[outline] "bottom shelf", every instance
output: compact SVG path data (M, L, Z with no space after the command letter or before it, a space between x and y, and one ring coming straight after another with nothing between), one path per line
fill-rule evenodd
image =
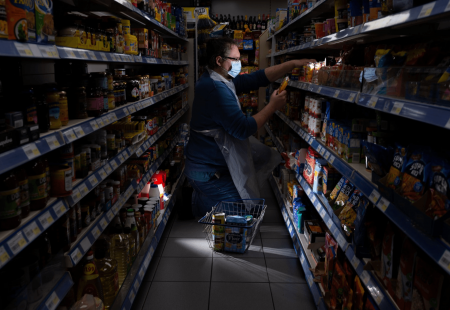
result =
M320 287L318 283L314 282L314 276L309 268L315 268L315 262L312 257L311 250L304 247L306 240L303 235L299 233L296 229L292 219L286 206L280 190L276 182L275 177L272 176L270 179L270 183L275 194L278 203L281 209L282 215L289 232L292 239L295 251L300 260L306 278L311 292L316 305L317 309L324 310L328 309L323 301L323 296Z
M122 285L114 302L110 308L111 310L130 309L139 290L155 251L161 238L176 201L176 194L185 179L185 177L182 170L180 177L174 187L170 200L166 202L166 206L158 221L158 226L155 232L148 235L136 259Z

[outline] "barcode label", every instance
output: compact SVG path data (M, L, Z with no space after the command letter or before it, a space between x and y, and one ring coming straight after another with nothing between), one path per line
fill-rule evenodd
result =
M112 160L110 163L112 167L114 170L117 169L118 165L115 160Z
M16 235L9 240L7 242L8 245L13 254L15 255L23 248L27 245L27 242L24 237L22 233L23 232L18 232Z
M34 240L40 233L41 232L36 222L33 221L24 228L23 230L25 234L25 235L30 242Z
M35 143L30 143L26 145L22 147L22 148L29 160L30 160L40 155L42 155L41 154L37 147Z
M450 271L450 251L446 250L445 251L439 261L439 265L441 265L447 272Z
M98 171L98 172L100 176L102 179L103 181L107 176L107 175L104 169L103 168Z
M144 268L141 268L140 272L139 270L139 276L142 282L144 279L145 273Z
M102 229L102 231L104 231L108 224L106 220L105 219L104 217L100 222L100 225Z
M378 97L374 96L372 96L369 100L367 104L368 107L372 107L373 109L375 107L378 100Z
M85 59L89 59L88 58L87 54L83 51L78 51L78 53L79 53L81 58Z
M66 210L66 209L62 201L58 202L55 206L54 204L53 209L58 218L62 216Z
M59 297L56 294L56 292L53 292L50 296L45 303L46 306L48 310L55 310L58 305L60 301Z
M380 193L376 190L374 189L370 195L369 198L370 202L371 200L375 205L380 197Z
M74 264L75 265L76 265L82 257L82 255L79 249L77 247L73 253L71 253L72 262L73 260Z
M129 112L127 108L123 108L122 110L125 115L129 115Z
M383 211L384 212L386 211L390 204L390 203L386 198L382 197L381 198L377 204L377 207Z
M112 212L110 209L107 213L108 220L111 222L114 216L113 212Z
M338 98L340 91L338 90L336 90L333 96L334 98Z
M130 303L133 304L135 296L135 294L134 290L131 290L129 297Z
M49 137L46 137L45 139L50 149L53 150L58 147L60 146L60 144L56 137L53 135Z
M326 224L327 224L328 228L331 229L333 222L331 218L329 218Z
M92 128L94 131L98 129L99 127L96 121L90 121L90 124Z
M103 119L102 120L105 125L108 125L110 123L109 118L110 117L105 116L101 118Z
M119 158L121 165L125 160L122 154L119 154L118 158Z
M99 127L103 127L106 125L102 122L104 121L100 118L101 119L97 119L96 121Z
M92 231L92 234L95 240L99 238L98 237L100 236L100 231L96 225Z
M9 261L10 257L8 253L6 251L3 245L2 247L1 245L0 250L0 266L2 266Z
M38 218L38 219L43 228L45 229L51 225L49 224L52 224L54 220L49 211L47 211L42 215Z
M87 253L90 247L91 247L91 243L89 239L87 238L89 237L85 237L81 242L80 244L85 254L86 253Z
M101 57L104 61L108 61L107 57L105 53L100 53Z
M356 256L355 254L351 260L351 263L355 270L357 270L357 269L359 266L360 261Z
M64 132L64 136L66 137L69 142L73 142L77 138L74 133L73 129L69 129L71 130L68 130Z
M79 192L81 195L81 197L83 197L87 195L89 191L86 185L84 184L86 183L83 183L79 185L78 188Z
M367 286L369 282L370 278L370 276L368 272L364 270L361 275L361 277L360 277L362 282Z

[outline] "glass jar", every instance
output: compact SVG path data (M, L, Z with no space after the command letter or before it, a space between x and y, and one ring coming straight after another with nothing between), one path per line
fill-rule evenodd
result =
M17 178L12 172L8 172L2 176L0 180L0 231L8 230L13 229L20 225L21 219L20 196L20 187Z
M94 83L93 85L102 89L108 89L108 82L107 73L103 72L97 72L91 74L91 79L93 79Z
M139 82L136 80L131 80L131 79L127 81L126 96L128 101L130 102L134 102L138 100L139 100L140 95L139 88Z
M116 108L115 98L115 94L114 91L108 91L108 110L112 110Z
M101 91L103 99L103 113L107 113L109 111L109 107L108 90L106 89L101 89Z
M30 200L29 189L28 178L26 172L24 168L19 168L16 174L17 181L20 188L20 199L21 219L25 218L29 215L30 211Z
M97 117L101 115L102 115L103 111L104 102L103 101L103 96L100 88L92 87L88 89L87 100L87 112L88 116L93 117Z
M39 159L29 164L26 171L28 178L29 187L30 195L30 210L35 211L43 209L47 203L47 179L46 168L44 162L40 159Z
M66 126L67 125L69 120L68 101L66 92L63 91L59 93L60 97L59 99L60 115L61 122L62 126Z
M69 109L73 108L74 114L77 119L83 119L88 118L87 107L87 101L86 88L84 87L71 88L69 98L68 96Z
M61 128L60 111L60 107L59 102L60 96L58 90L54 87L49 87L46 91L46 103L47 101L49 111L50 127L49 129L57 129Z

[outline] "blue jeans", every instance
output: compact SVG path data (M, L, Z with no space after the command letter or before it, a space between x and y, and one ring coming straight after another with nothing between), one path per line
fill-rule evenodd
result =
M234 184L230 174L221 175L220 178L212 177L209 181L203 182L193 180L187 177L194 190L192 197L192 211L194 216L204 217L206 213L211 211L213 206L214 206L219 202L226 200L236 201L241 199L241 198Z

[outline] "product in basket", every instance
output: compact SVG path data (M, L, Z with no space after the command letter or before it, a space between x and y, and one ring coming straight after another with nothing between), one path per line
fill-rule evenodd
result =
M239 227L233 227L227 226L225 229L225 248L224 246L225 251L232 252L238 252L242 253L245 251L246 243L247 229Z
M213 232L213 238L214 250L217 251L223 251L224 247L225 235L225 226L214 225L212 226ZM216 213L212 215L213 221L214 223L221 224L225 224L225 213Z

